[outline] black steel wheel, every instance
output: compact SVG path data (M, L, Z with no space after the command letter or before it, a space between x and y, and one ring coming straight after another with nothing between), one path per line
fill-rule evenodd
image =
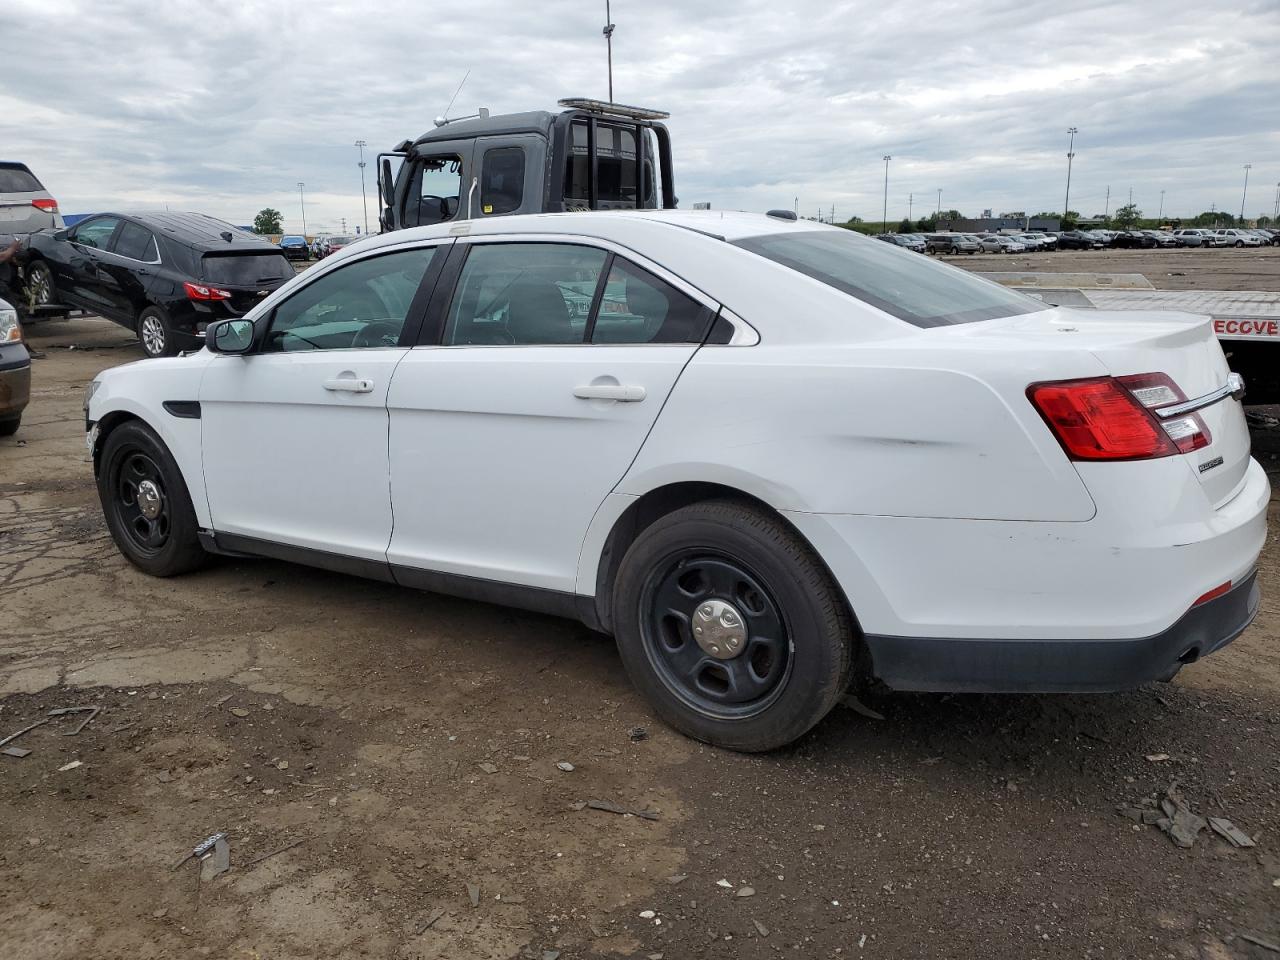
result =
M841 592L812 548L781 517L753 503L711 499L674 510L647 526L625 552L613 585L611 611L620 654L631 680L667 723L691 737L731 749L750 752L771 750L793 742L821 721L847 687L858 637Z
M162 442L148 427L137 420L113 429L104 440L97 471L98 490L108 527L121 553L135 565L154 576L168 576L189 571L202 565L206 556L199 542L197 522L185 483L174 459Z
M712 717L741 718L767 709L786 681L790 659L790 643L787 627L774 599L757 574L736 558L694 550L678 551L664 567L655 567L646 582L641 600L645 616L642 628L645 650L653 669L670 690L693 709Z

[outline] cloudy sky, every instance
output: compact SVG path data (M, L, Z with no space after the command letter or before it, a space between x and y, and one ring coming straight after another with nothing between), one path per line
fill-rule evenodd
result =
M969 0L965 2L789 0L613 0L615 98L671 111L678 196L722 208L763 210L799 202L802 213L880 220L885 154L890 154L889 219L932 211L941 187L943 207L965 212L1061 209L1069 125L1078 127L1070 206L1089 215L1127 202L1129 193L1144 212L1183 214L1216 208L1240 212L1245 163L1251 163L1247 213L1272 213L1280 177L1280 0ZM382 0L5 0L0 18L0 158L26 161L69 213L111 209L196 209L245 224L264 205L283 211L287 230L300 228L297 181L304 181L310 232L363 221L356 139L382 150L426 130L471 70L452 113L553 108L559 96L605 96L604 0L472 0L466 3Z

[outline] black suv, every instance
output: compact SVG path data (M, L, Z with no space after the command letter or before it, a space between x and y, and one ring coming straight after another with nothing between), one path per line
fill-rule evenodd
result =
M195 213L155 213L127 215L109 213L92 216L67 229L30 234L24 273L27 296L39 307L64 302L102 316L136 331L147 356L175 355L182 350L200 347L206 325L218 320L239 317L295 274L294 268L277 246L215 218Z

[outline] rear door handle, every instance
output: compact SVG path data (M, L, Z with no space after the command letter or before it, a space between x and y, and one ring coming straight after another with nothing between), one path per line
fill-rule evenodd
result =
M575 397L588 400L612 400L622 402L636 402L643 401L647 395L644 386L637 386L617 384L592 384L576 387L573 392Z
M340 377L324 381L322 385L326 390L338 392L365 393L372 393L374 386L373 381L366 379L360 379L349 377Z

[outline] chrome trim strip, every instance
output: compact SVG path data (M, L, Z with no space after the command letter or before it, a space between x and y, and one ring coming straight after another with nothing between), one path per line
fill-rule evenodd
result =
M1210 406L1230 397L1238 400L1244 396L1245 388L1243 377L1237 373L1232 372L1223 386L1203 396L1154 410L1158 417L1163 420L1185 415Z

